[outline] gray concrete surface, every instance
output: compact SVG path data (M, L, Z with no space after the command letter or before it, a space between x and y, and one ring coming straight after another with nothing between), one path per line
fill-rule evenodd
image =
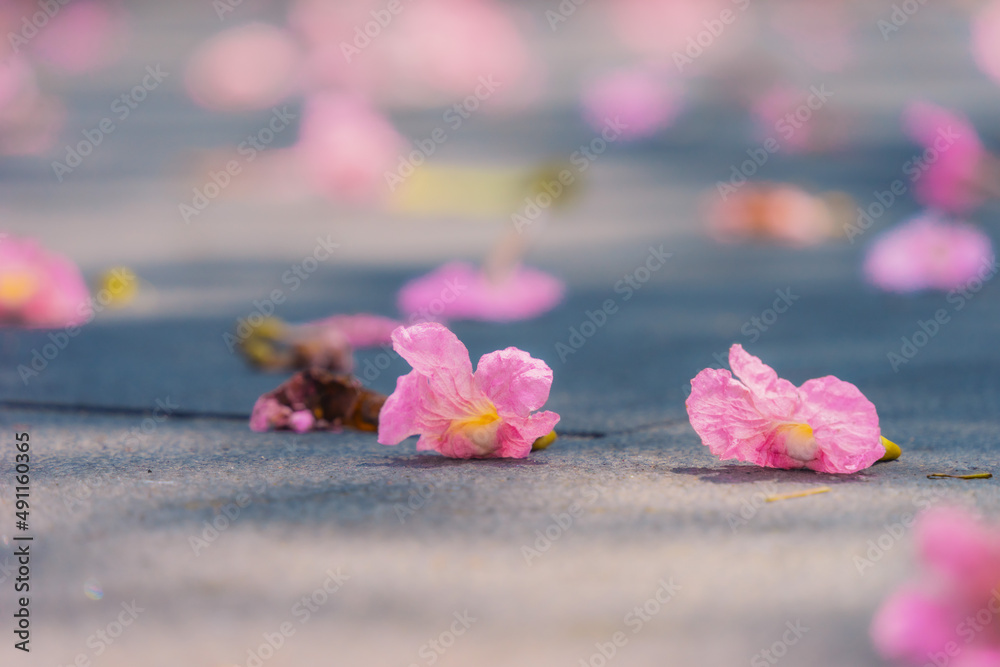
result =
M0 631L2 665L248 666L268 638L282 646L260 662L270 666L385 665L601 665L599 649L625 633L609 665L746 665L781 640L790 623L803 633L779 664L838 667L879 665L866 634L878 601L915 570L909 529L897 539L896 524L929 504L956 502L995 516L1000 508L996 480L927 480L926 473L998 470L1000 296L991 282L959 312L941 295L889 297L864 285L859 268L867 239L807 250L713 246L698 231L697 200L754 141L708 91L673 133L642 147L618 147L595 164L582 199L539 235L528 261L568 280L568 301L536 321L503 325L459 323L453 327L474 356L513 344L547 361L556 372L549 408L561 413L564 438L524 461L454 461L415 452L413 441L388 449L366 434L254 434L242 419L257 396L283 379L252 372L227 349L222 336L327 234L342 246L276 312L289 321L362 310L392 315L395 292L404 281L449 257L481 257L505 220L422 219L347 210L317 201L282 203L244 194L219 202L190 226L176 214L190 182L176 168L176 151L223 146L254 128L259 119L210 117L181 99L176 80L67 182L57 186L44 159L0 162L5 231L33 234L79 260L90 279L109 266L129 264L143 280L136 303L103 313L26 384L17 372L49 340L44 332L0 332ZM904 447L903 458L845 478L714 461L687 424L683 403L688 380L738 341L796 383L828 373L855 383L878 407L884 433ZM897 115L904 101L918 94L966 108L995 146L997 91L970 68L958 15L929 6L888 45L870 27L865 42L872 65L839 77L845 107L870 119L850 149L826 157L778 155L763 176L849 192L861 202L892 181L915 151L898 133ZM527 165L588 140L560 75L542 110L516 118L477 119L441 156L449 161ZM217 26L207 2L203 19L142 4L151 38L116 71L70 90L73 128L88 127L141 63L161 59L178 67L187 44ZM25 657L11 650L14 433L23 429L32 441L32 653ZM561 361L555 347L609 297L620 308L578 352ZM897 373L886 359L941 307L952 319ZM675 255L629 301L614 285L659 245ZM543 42L570 74L600 25L583 22L578 31ZM798 300L757 338L743 328L771 306L778 290L791 290ZM434 124L437 111L393 110L403 129L414 137ZM110 643L100 638L133 601L138 618ZM763 505L763 495L828 486L829 493ZM369 383L385 392L408 367L397 359ZM905 198L879 224L883 228L917 209ZM164 421L151 420L157 402L179 406ZM668 603L653 602L663 580L676 586ZM335 594L322 591L331 570L344 581ZM996 207L977 216L995 237ZM359 370L377 360L378 350L359 354Z

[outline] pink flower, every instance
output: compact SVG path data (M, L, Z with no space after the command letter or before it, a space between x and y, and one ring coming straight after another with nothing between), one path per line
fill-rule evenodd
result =
M964 115L928 103L918 102L909 105L904 113L904 129L911 138L926 149L927 159L923 160L919 174L915 174L914 197L926 206L954 213L965 213L979 206L985 199L982 171L988 156L974 127Z
M55 328L75 326L84 322L90 314L88 308L89 292L77 267L68 258L47 252L35 240L1 237L0 242L0 325L12 325L43 328Z
M430 273L405 284L398 296L398 308L407 316L433 320L467 319L489 321L512 321L534 318L554 308L562 299L565 285L555 277L532 268L516 267L507 275L494 281L485 272L465 262L451 262Z
M385 172L393 170L403 148L403 140L388 119L360 99L324 92L307 100L304 110L299 139L295 147L308 177L315 189L334 198L362 202L376 198L380 192L387 192L384 177Z
M883 446L875 407L854 385L831 376L809 380L800 387L778 377L774 370L743 350L742 345L734 344L730 349L729 362L736 379L728 370L704 369L692 381L692 391L686 403L691 425L712 453L724 460L735 459L773 468L808 468L819 472L852 473L870 466L887 452Z
M187 90L193 101L202 106L216 110L246 110L267 108L278 103L298 88L297 73L303 58L292 35L286 31L263 23L253 23L217 33L199 48L188 64L185 76Z
M918 581L907 584L884 602L872 622L871 636L882 657L915 665L937 662L936 656L943 656L951 667L984 667L1000 665L1000 625L996 618L1000 611L1000 532L997 527L982 524L964 510L953 508L929 510L919 517L915 529L918 552L924 567L923 575Z
M947 222L932 214L925 214L888 230L875 240L868 252L863 269L869 282L885 291L910 292L931 289L946 291L963 287L974 279L982 280L993 273L994 256L990 239L976 227L965 223Z
M679 95L653 73L642 68L619 70L590 83L583 94L584 116L588 124L597 131L604 129L609 119L621 122L625 126L621 136L627 140L649 137L671 124L681 108Z
M417 450L434 450L453 458L524 458L530 453L535 440L551 432L560 418L554 411L537 412L547 401L553 377L551 369L543 362L514 347L484 355L473 373L468 351L453 333L440 324L426 323L396 330L392 336L394 349L414 367L410 373L399 378L395 390L385 402L379 417L378 442L392 446L413 435L420 435Z

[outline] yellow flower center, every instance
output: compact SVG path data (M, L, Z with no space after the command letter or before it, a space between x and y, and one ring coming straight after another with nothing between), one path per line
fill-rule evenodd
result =
M479 454L485 455L491 453L495 447L497 430L500 425L500 418L494 405L489 403L488 408L481 412L462 419L453 421L449 430L461 430L476 447Z
M33 274L27 271L21 271L0 275L0 303L7 306L17 306L26 302L36 293L38 286L38 280Z
M791 423L779 427L779 433L783 434L786 454L793 459L806 463L814 459L818 448L812 427L805 423Z

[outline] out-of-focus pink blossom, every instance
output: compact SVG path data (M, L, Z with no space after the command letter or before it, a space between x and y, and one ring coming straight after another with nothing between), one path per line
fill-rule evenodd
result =
M78 325L85 322L90 313L88 308L89 292L77 267L66 257L48 252L34 240L3 237L0 241L0 325L11 325L32 328L57 328Z
M993 79L996 83L1000 84L1000 0L993 0L983 6L973 19L971 44L974 57L977 64L982 71Z
M494 0L424 0L408 5L393 21L390 33L375 39L377 46L385 50L386 64L391 71L394 85L409 86L416 81L423 87L449 95L474 96L484 99L492 97L498 90L497 98L507 94L527 71L529 63L526 45L508 9Z
M389 192L383 174L393 170L404 146L404 142L389 120L360 99L328 93L322 93L309 98L304 109L299 138L295 148L313 187L322 193L335 198L355 202L365 202L376 198L381 191Z
M129 27L128 19L121 8L99 0L78 0L59 8L29 44L31 51L39 60L52 67L71 74L90 72L111 64L123 53Z
M929 289L947 291L965 286L974 279L984 280L995 272L995 259L990 239L981 231L970 224L946 221L933 214L922 214L885 232L873 242L865 260L864 271L869 282L883 290L897 292L911 292Z
M954 508L931 509L919 516L914 530L918 553L923 566L920 579L905 585L883 603L872 622L871 635L877 649L884 658L916 666L946 660L949 667L986 667L1000 664L1000 627L996 618L1000 613L1000 526L982 524L965 510Z
M796 246L814 245L830 239L835 233L835 213L828 201L792 185L746 184L739 189L729 188L723 193L713 192L706 204L706 219L709 230L713 237L722 242L735 242L759 239L776 241Z
M772 468L805 468L828 473L853 473L870 466L887 453L881 439L878 416L874 405L852 384L831 376L808 380L800 388L781 378L758 358L744 351L741 345L735 343L730 349L729 362L733 372L722 369L704 369L692 381L692 391L686 404L692 426L713 454L724 460L734 459Z
M909 104L904 113L904 128L910 138L925 148L925 153L918 166L919 174L915 176L914 194L916 199L926 206L961 215L979 206L985 199L983 172L988 156L974 127L963 114L923 102Z
M504 276L494 280L483 271L466 262L451 262L426 275L411 281L402 288L398 296L398 307L405 316L427 320L455 320L512 321L534 318L554 308L562 299L566 286L557 278L533 268L515 267Z
M243 110L267 108L279 102L299 88L298 76L303 59L292 35L286 31L263 23L253 23L219 32L200 47L187 66L185 81L189 95L198 104L214 110Z
M421 435L416 445L419 451L434 450L453 458L524 458L530 453L535 440L550 433L559 420L559 415L551 411L538 412L548 399L553 376L547 364L514 347L483 355L474 374L468 350L451 331L438 323L426 323L396 330L392 335L394 348L413 367L412 371L398 379L395 391L386 400L379 417L378 442L393 446L413 435Z
M643 138L652 136L672 123L681 109L680 97L676 89L653 72L642 68L633 68L618 71L597 79L587 86L583 94L584 118L592 128L599 131L607 127L609 120L619 122L624 126L621 135L626 140Z

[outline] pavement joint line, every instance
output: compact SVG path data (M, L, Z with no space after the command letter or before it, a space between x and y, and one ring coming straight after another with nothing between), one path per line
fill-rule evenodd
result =
M19 400L0 400L0 408L31 410L54 412L74 412L93 413L112 416L147 416L153 414L153 409L130 406L115 406L79 403L66 403ZM612 436L629 434L658 428L686 423L686 419L675 418L617 430L604 431L600 430L556 430L560 437L584 439L600 439ZM240 413L182 410L171 412L171 419L200 419L228 421L249 421L250 413Z
M147 416L153 413L152 409L130 406L113 406L93 404L75 403L70 404L64 403L15 400L0 400L0 408L70 413L82 412L113 416ZM205 412L186 410L178 410L171 413L171 419L209 419L231 421L249 421L250 413ZM602 431L590 430L571 431L559 431L560 437L587 439L598 439L615 434Z

